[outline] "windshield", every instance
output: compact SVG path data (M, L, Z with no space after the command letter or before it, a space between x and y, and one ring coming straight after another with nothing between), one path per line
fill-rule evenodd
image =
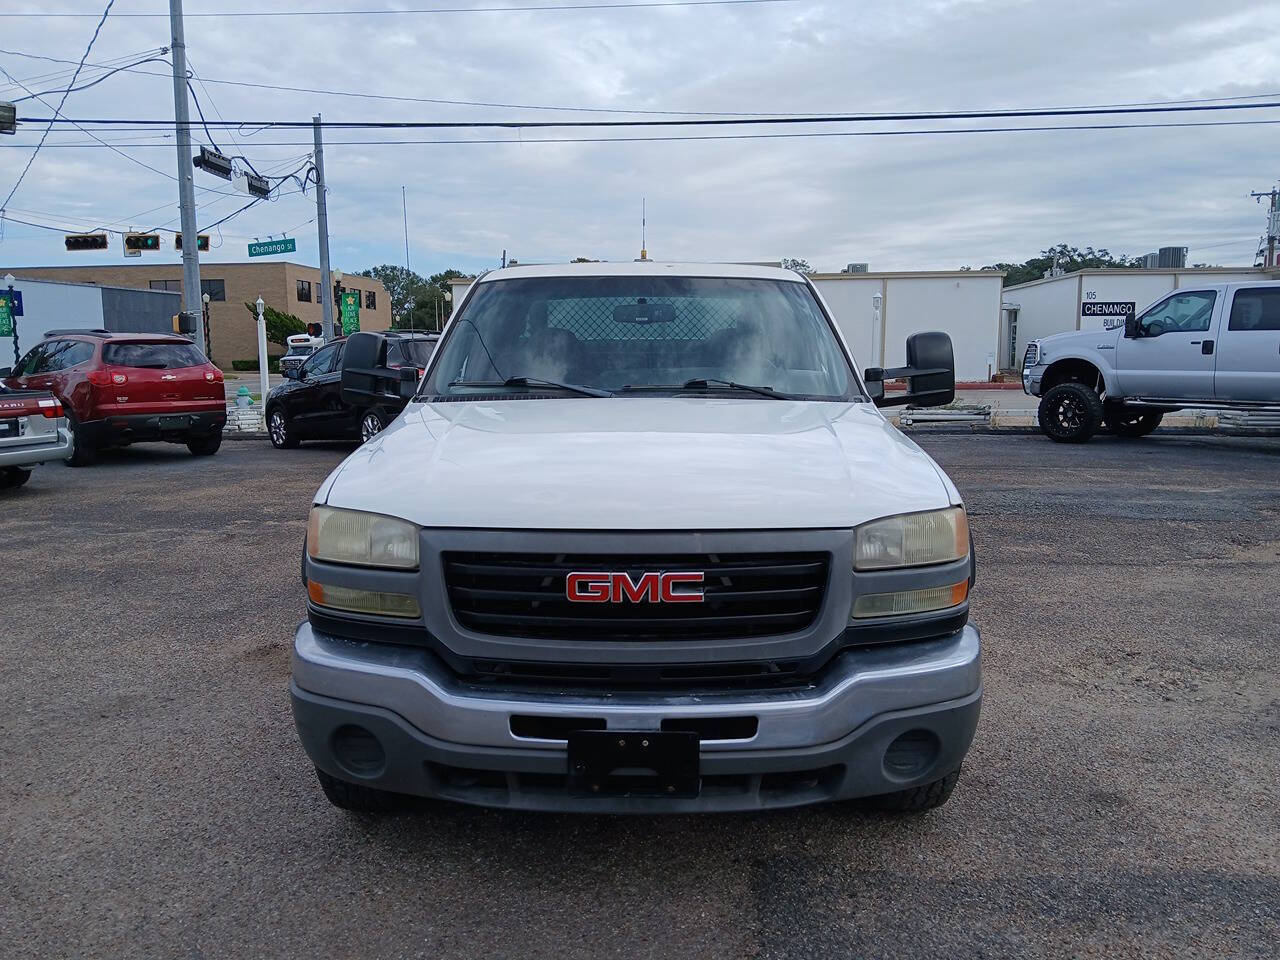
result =
M515 378L556 382L616 392L701 390L758 399L760 395L734 389L729 383L761 386L787 396L830 400L860 398L858 387L832 329L806 284L794 282L752 279L624 276L526 278L481 283L454 324L424 386L425 393L449 398L488 392ZM522 388L541 393L548 387L531 383Z
M310 355L313 351L311 347L307 346L291 346L288 350L285 356L290 357L305 357Z

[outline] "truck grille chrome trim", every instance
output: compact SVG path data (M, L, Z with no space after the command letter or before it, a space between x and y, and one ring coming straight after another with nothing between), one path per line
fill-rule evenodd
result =
M825 553L792 553L629 555L445 552L443 556L445 581L452 610L460 626L477 633L509 637L624 641L751 638L789 634L811 627L821 611L830 569L830 556ZM704 574L703 603L572 603L566 596L566 577L579 570L660 571L696 571Z

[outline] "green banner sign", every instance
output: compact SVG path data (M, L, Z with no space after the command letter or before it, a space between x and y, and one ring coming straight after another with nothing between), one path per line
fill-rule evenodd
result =
M343 336L356 332L360 329L359 317L360 305L360 294L357 292L343 291L340 297L340 310Z
M14 335L14 322L9 298L7 294L0 294L0 336L4 336L9 337Z
M296 252L296 241L293 237L284 239L261 242L248 243L248 257L254 257L265 256Z

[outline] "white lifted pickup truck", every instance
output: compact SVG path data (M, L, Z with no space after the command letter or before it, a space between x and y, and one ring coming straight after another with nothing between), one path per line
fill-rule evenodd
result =
M1113 432L1126 437L1142 437L1158 427L1165 413L1184 408L1280 411L1280 281L1262 281L1188 287L1171 293L1135 316L1126 317L1122 328L1077 331L1048 337L1027 344L1022 377L1025 392L1040 397L1039 422L1042 431L1054 441L1079 443L1088 440L1104 421Z
M897 812L934 808L950 796L977 725L981 693L979 632L967 619L975 566L965 510L956 488L934 461L884 419L877 405L947 403L955 394L951 342L944 333L918 333L908 339L905 368L858 370L817 290L800 274L765 267L640 263L508 268L480 277L461 302L425 372L402 370L405 411L334 470L314 496L303 558L309 616L295 634L291 692L297 730L330 802L359 812L390 809L412 794L498 807L615 813L747 810L860 798ZM884 381L903 377L910 388L885 397Z

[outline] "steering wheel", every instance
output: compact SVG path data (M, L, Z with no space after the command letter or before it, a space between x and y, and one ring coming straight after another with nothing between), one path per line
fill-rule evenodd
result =
M1166 332L1165 324L1160 320L1152 320L1144 324L1145 332L1148 336L1158 336Z

